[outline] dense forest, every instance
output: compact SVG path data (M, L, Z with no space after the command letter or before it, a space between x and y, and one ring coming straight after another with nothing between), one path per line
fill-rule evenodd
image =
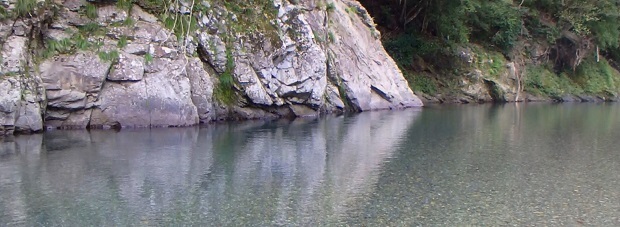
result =
M458 78L474 64L462 64L457 59L461 57L464 48L472 51L475 64L477 57L484 55L493 63L486 67L478 67L491 74L498 70L503 70L502 63L513 62L518 68L524 91L535 94L552 97L560 97L566 94L597 94L616 97L619 83L616 62L620 61L620 13L619 9L620 1L614 0L430 0L392 0L384 1L360 0L373 16L383 34L383 44L404 71L414 90L430 94L454 90L454 78Z

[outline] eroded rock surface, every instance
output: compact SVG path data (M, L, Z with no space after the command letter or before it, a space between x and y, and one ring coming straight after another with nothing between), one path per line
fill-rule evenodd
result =
M200 3L201 8L190 15L196 18L196 30L186 34L191 37L181 41L153 15L134 5L130 13L113 5L97 5L97 18L87 18L83 12L86 2L73 0L57 0L55 6L58 14L44 13L24 19L7 29L10 19L4 19L1 30L2 58L0 84L0 134L10 134L16 131L38 131L43 128L142 127L186 126L219 119L271 118L286 116L315 116L324 112L360 111L414 107L423 105L409 88L397 66L384 50L371 18L360 4L351 0L335 0L333 9L328 10L312 0L294 4L284 0L274 0L268 19L255 23L266 23L268 30L241 29L241 18L224 5L205 1ZM52 46L53 55L42 59L38 54L49 47L51 41L69 46ZM170 11L190 16L188 5ZM45 44L41 46L30 41L30 34L43 39ZM85 28L100 29L86 35L79 35ZM48 8L35 12L48 12Z

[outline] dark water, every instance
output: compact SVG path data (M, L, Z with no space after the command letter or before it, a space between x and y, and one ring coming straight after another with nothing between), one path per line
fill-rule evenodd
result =
M0 142L0 226L169 226L173 225L216 226L326 225L409 226L517 225L620 226L620 106L603 104L546 105L499 106L452 106L400 111L364 113L359 115L285 121L219 124L198 128L153 129L113 131L53 131L42 135L22 136Z

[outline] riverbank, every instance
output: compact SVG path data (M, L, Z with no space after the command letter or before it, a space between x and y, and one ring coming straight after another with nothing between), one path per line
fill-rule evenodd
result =
M620 92L620 75L618 71L620 59L618 16L607 12L616 12L618 6L612 1L569 2L556 0L544 1L488 1L478 0L456 1L407 1L389 0L380 2L368 0L360 0L373 17L383 35L382 41L386 49L398 64L415 93L427 102L464 103L544 101L553 102L596 102L617 100Z
M2 54L0 73L0 135L6 134L38 132L48 128L73 129L126 127L177 127L194 125L211 121L316 116L323 113L367 111L381 109L396 109L422 106L422 102L412 91L395 63L382 46L380 36L366 10L355 0L319 1L204 1L194 5L184 1L116 1L46 0L24 6L21 1L2 4L0 39Z

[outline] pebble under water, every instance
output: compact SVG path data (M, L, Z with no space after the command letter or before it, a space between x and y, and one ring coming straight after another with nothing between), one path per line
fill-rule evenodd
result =
M281 226L494 226L503 225L526 226L620 226L620 104L508 104L497 105L440 106L394 111L385 111L310 119L221 123L188 128L69 131L50 131L42 134L5 138L0 143L0 226Z

